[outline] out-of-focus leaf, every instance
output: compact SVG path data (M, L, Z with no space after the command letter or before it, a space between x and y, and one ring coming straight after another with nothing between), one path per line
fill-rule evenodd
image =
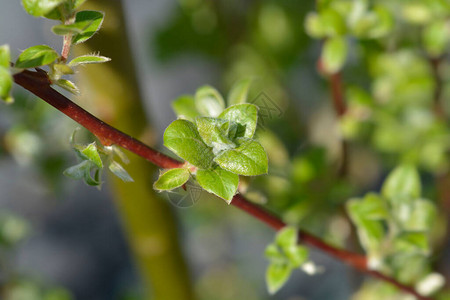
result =
M178 98L173 102L172 103L172 107L175 112L179 119L180 118L192 121L198 116L199 116L199 112L197 110L195 105L195 101L193 97L189 95L185 95Z
M394 247L397 252L404 253L413 253L417 252L425 254L429 253L429 245L427 237L425 233L421 232L405 232L398 236L394 240Z
M397 167L391 172L384 183L382 188L382 192L383 196L389 199L394 199L398 197L404 197L412 199L419 198L421 194L421 183L419 174L417 170L414 166L405 164Z
M22 0L22 4L26 12L31 15L35 17L40 17L45 15L51 11L60 4L66 1L67 0Z
M436 20L425 27L423 31L423 42L426 49L430 56L437 57L443 54L448 44L449 40L450 29L447 20Z
M203 86L196 91L195 98L195 104L196 108L202 115L212 117L216 117L224 110L225 106L224 100L220 94L217 90L210 86Z
M133 178L129 175L127 171L118 163L114 161L110 163L108 167L111 172L125 182L134 182Z
M233 85L228 95L227 102L229 106L237 104L241 104L246 103L249 89L252 81L251 79L245 79L237 82Z
M286 283L289 278L292 269L289 265L285 264L274 264L274 263L269 265L266 272L266 283L270 294L274 294Z
M346 41L344 37L336 36L337 37L330 38L326 40L323 49L321 57L322 66L325 71L330 74L334 74L340 70L344 64L347 56L348 47Z

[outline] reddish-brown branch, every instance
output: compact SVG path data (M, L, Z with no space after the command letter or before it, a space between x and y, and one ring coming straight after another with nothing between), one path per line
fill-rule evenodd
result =
M45 101L87 129L100 139L106 145L116 144L138 155L163 168L167 169L179 167L184 164L157 151L149 147L143 143L120 131L98 119L49 86L51 83L45 71L32 72L27 70L14 75L15 82Z
M442 100L441 100L443 89L443 82L439 71L442 59L441 57L439 58L431 58L429 59L431 67L433 77L435 85L433 95L433 106L434 112L437 117L441 119L445 119L445 111L442 105Z
M345 102L342 84L341 74L342 73L338 72L337 73L331 74L329 79L330 81L332 95L332 99L335 110L338 116L338 117L342 117L345 113L347 109L346 103Z
M158 166L164 168L174 168L182 166L183 163L175 160L157 151L137 140L103 122L92 115L55 90L50 87L51 83L46 73L41 70L34 72L26 70L22 72L14 75L15 82L31 92L62 112L97 136L101 141L119 145L144 158ZM326 243L319 238L304 231L299 230L299 239L300 242L317 248L331 255L361 271L393 284L403 291L413 295L422 300L433 300L430 298L419 295L413 288L402 284L390 277L368 269L367 260L365 256L335 247ZM275 230L279 230L287 225L277 217L256 204L250 202L241 195L235 195L231 204L235 206L270 226Z
M347 106L345 101L341 76L341 72L336 72L338 73L331 74L329 78L330 83L331 87L331 96L335 111L338 118L340 118L345 114L347 110ZM346 140L342 140L341 147L341 160L339 169L338 174L343 177L347 174L348 164L348 143Z

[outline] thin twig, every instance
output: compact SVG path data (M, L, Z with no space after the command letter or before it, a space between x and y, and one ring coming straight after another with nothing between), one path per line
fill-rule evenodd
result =
M329 78L330 83L331 87L331 96L335 111L338 118L340 118L347 112L347 107L344 96L342 80L340 71L336 73L331 74ZM342 139L341 146L341 163L338 172L339 176L343 177L347 174L348 168L348 156L349 146L346 140Z
M60 58L62 62L68 61L67 60L69 56L72 44L72 34L65 34L63 40L63 45ZM75 17L71 17L65 22L63 23L66 25L73 24L75 20Z
M103 144L108 145L116 144L138 155L163 168L167 169L181 167L184 163L169 157L153 149L141 142L124 133L105 123L83 109L55 90L50 85L50 81L45 71L40 70L33 72L26 70L14 75L15 82L42 99L84 127L98 137Z
M443 85L443 81L440 74L440 68L443 57L439 57L437 58L431 58L429 59L433 77L435 85L433 95L433 106L434 112L437 117L442 120L445 119L445 111L442 105L442 99Z
M174 168L182 166L184 164L157 151L139 141L103 122L92 115L55 90L50 85L50 81L47 75L44 71L40 70L36 72L26 70L22 72L14 75L15 82L65 114L97 136L102 141L107 141L111 144L115 144L123 147L162 168ZM414 296L421 300L432 300L432 298L419 295L413 288L402 284L393 278L369 269L367 264L367 260L365 256L335 247L326 243L319 238L300 229L299 234L299 242L313 246L328 254L333 256L357 269L394 285L401 290ZM287 225L277 217L256 204L250 202L241 195L237 193L234 197L231 204L235 206L270 226L275 230L279 230Z

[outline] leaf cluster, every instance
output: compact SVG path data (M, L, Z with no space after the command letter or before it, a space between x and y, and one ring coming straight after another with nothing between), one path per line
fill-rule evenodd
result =
M42 17L58 21L62 24L53 26L51 30L54 34L64 36L63 52L68 51L59 55L56 50L46 45L38 45L25 49L19 56L13 66L18 69L24 69L48 66L49 70L48 74L52 84L56 84L74 94L79 92L78 88L72 81L62 78L64 75L71 75L75 73L74 68L81 65L106 62L110 60L109 58L95 54L84 55L67 62L67 56L69 53L71 45L82 43L89 39L100 29L104 17L104 13L97 11L78 11L78 9L86 0L22 0L22 4L26 12L35 17ZM5 45L0 48L0 98L8 102L13 101L10 92L12 81L11 71L9 71L10 63L9 47Z
M259 142L254 139L258 116L258 108L252 104L245 103L250 81L245 80L236 84L229 93L228 102L231 106L225 109L225 101L217 90L209 86L200 87L194 96L183 96L177 99L173 104L174 109L180 118L169 125L164 134L164 145L188 163L182 168L163 172L154 186L156 190L171 190L183 185L192 176L205 190L222 198L229 203L237 191L239 180L239 175L248 176L254 176L268 173L268 159L265 151Z
M307 263L309 254L308 249L304 246L298 245L298 231L292 227L285 227L276 234L275 241L266 247L265 254L270 263L266 272L266 280L269 293L274 294L286 283L290 275L293 270L299 268Z
M308 13L305 23L306 32L312 37L320 39L325 39L321 56L322 70L329 74L337 73L343 66L347 58L349 50L348 41L348 36L353 36L362 39L376 39L384 37L392 31L394 26L393 15L386 4L378 3L370 5L369 1L362 0L350 1L339 0L337 1L320 1L317 12Z
M75 136L75 131L71 139L72 147L77 157L80 161L80 163L65 170L64 175L74 179L82 179L87 185L99 187L100 188L102 183L101 179L102 171L105 166L115 175L126 182L132 182L133 180L131 177L117 160L116 156L124 163L128 163L128 160L123 152L115 146L105 146L99 145L95 142L85 145L74 142Z
M436 216L435 207L431 201L421 197L421 184L418 172L414 166L405 164L394 169L389 175L383 185L381 194L370 193L359 199L350 200L347 204L347 211L356 227L361 244L368 254L370 268L384 271L393 275L401 281L408 283L414 283L429 271L425 262L431 251L430 246L430 237Z

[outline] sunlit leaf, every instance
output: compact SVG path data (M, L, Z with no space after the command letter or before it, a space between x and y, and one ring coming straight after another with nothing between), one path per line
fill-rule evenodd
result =
M61 87L75 95L77 95L79 94L79 90L77 86L71 81L64 79L60 79L56 81L55 84Z
M227 102L229 106L237 104L241 104L246 103L249 89L252 81L251 79L245 79L237 82L233 85L228 95Z
M245 142L235 149L227 150L217 156L214 160L217 163L224 169L237 174L249 176L254 176L264 174L268 172L268 159L263 147L257 142L252 140Z
M85 157L87 159L93 163L99 168L103 168L103 164L99 154L98 149L95 142L93 142L83 149L80 150L80 151Z
M13 79L9 69L0 65L0 98L5 101L7 102L11 102L14 100L13 99L10 95L11 90L13 82Z
M239 175L235 174L222 169L219 166L211 170L205 170L201 169L197 171L196 178L198 182L205 190L218 196L224 199L227 203L231 203L231 201L237 190L238 185L239 181Z
M60 4L66 1L67 0L22 0L22 4L26 12L31 15L35 17L39 17L43 16L51 11Z
M70 61L68 65L72 67L85 64L91 64L102 63L110 61L111 59L107 57L96 55L85 55L77 57Z
M173 122L168 126L164 134L164 145L180 157L194 165L205 169L209 169L212 163L214 156L212 148L207 146L203 141L194 124L189 121L180 119Z
M275 294L287 281L288 280L291 273L292 269L289 265L285 264L279 264L271 263L267 269L266 274L266 281L269 293L271 294Z
M9 45L4 45L0 46L0 67L10 68L10 50Z
M167 171L161 174L157 181L154 184L154 188L158 190L171 190L181 186L187 182L189 180L190 174L188 170L184 168L176 168Z
M87 11L81 11L76 14L75 22L75 26L77 26L82 29L82 32L73 36L72 41L73 44L78 44L84 42L93 36L100 28L102 24L104 16L103 12L95 11L91 11L85 10Z
M235 122L241 126L243 130L237 130L243 134L239 134L241 135L230 137L233 138L244 137L249 138L253 137L256 129L258 113L258 110L256 106L252 104L238 104L229 107L220 114L219 118Z
M195 105L195 101L193 97L189 95L185 95L178 98L173 102L172 103L172 107L178 118L186 119L192 121L198 116L199 116L199 112L197 110Z
M23 51L19 56L15 64L15 67L20 68L30 68L37 67L49 64L53 62L58 58L58 54L55 50L50 47L46 45L38 45L29 48Z
M195 104L196 108L202 115L212 117L216 117L222 112L225 107L225 104L223 98L217 90L210 86L203 86L196 91L195 98Z
M410 165L402 165L395 168L389 175L385 181L382 188L382 192L383 196L389 199L394 199L397 197L405 197L413 199L415 198L419 198L421 194L421 183L419 174L417 170L414 166Z
M348 49L347 43L344 37L336 36L337 37L330 38L325 41L322 52L321 59L323 69L328 73L331 74L338 72L344 64L347 56L347 47Z
M198 131L204 142L209 146L214 148L213 151L215 153L232 148L236 146L227 136L228 134L228 130L230 126L230 122L222 119L207 117L203 117L199 118L196 118L196 123Z

